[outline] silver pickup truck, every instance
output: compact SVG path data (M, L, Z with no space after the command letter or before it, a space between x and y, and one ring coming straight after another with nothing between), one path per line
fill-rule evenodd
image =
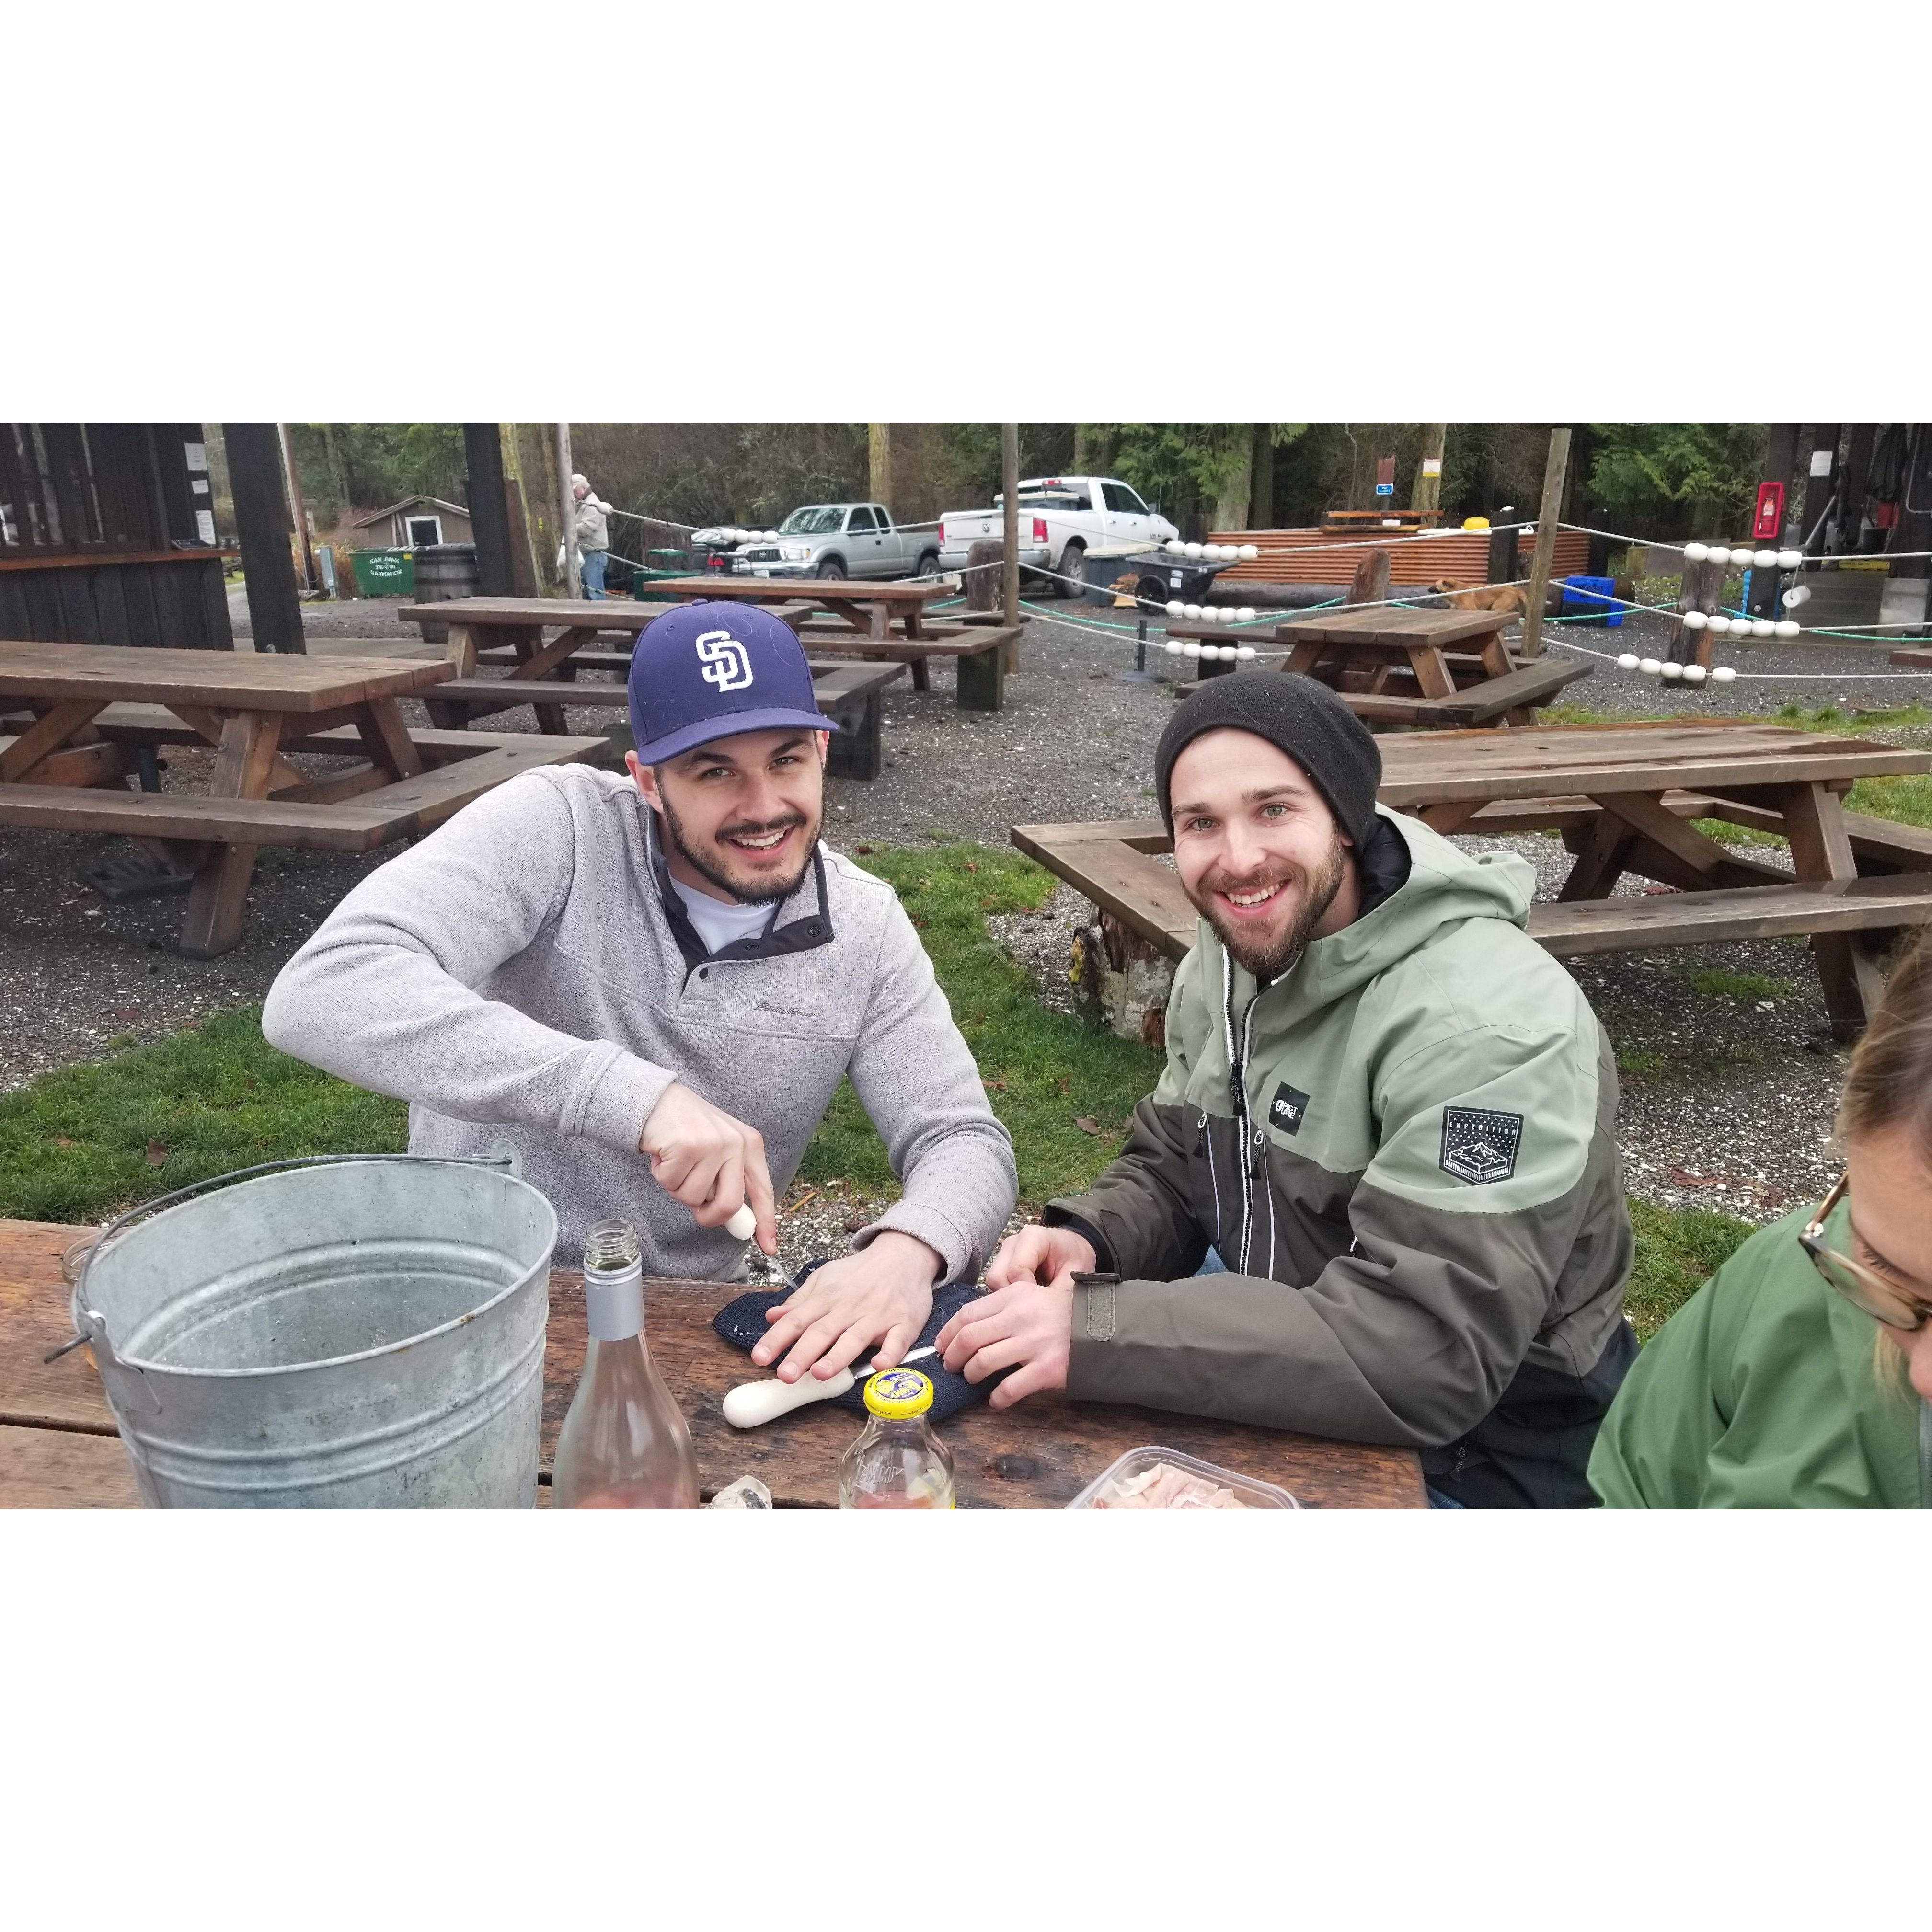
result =
M790 578L902 579L937 572L940 546L933 531L900 532L884 506L870 502L821 504L795 509L779 524L774 542L743 544L732 554L731 573L775 578Z

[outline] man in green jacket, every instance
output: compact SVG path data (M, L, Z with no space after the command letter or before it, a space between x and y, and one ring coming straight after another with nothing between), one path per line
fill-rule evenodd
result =
M1042 1223L1009 1238L986 1274L992 1294L958 1315L938 1337L946 1364L974 1378L1012 1370L992 1400L1002 1406L1039 1388L1419 1449L1435 1500L1456 1506L1583 1506L1594 1502L1585 1473L1595 1431L1636 1349L1622 1304L1634 1250L1613 1135L1618 1088L1610 1048L1575 981L1523 932L1534 876L1514 854L1465 854L1416 820L1379 810L1376 742L1331 692L1310 680L1268 671L1214 680L1177 708L1158 747L1156 779L1180 878L1202 921L1169 998L1164 1076L1137 1110L1124 1151L1086 1194L1048 1202Z

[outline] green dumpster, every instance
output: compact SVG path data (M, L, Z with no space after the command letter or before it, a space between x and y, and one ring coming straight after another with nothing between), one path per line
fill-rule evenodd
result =
M352 550L350 557L358 590L365 598L413 595L416 587L413 551L406 549L376 548Z

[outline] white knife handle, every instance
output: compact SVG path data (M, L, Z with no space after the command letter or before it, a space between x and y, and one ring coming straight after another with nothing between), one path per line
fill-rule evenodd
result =
M848 1367L822 1381L808 1371L790 1385L775 1378L741 1384L729 1391L723 1400L722 1411L726 1420L736 1428L748 1429L764 1424L795 1408L816 1401L836 1398L854 1387L856 1378Z
M736 1210L725 1225L726 1232L733 1239L741 1241L750 1240L756 1231L756 1216L748 1204L744 1203Z

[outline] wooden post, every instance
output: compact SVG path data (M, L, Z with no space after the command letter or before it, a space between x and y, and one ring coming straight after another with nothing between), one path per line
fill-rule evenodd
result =
M567 598L575 599L580 596L580 568L574 537L576 506L572 488L572 460L568 423L560 422L556 424L556 446L561 536L563 548L562 593Z
M1004 622L1010 627L1019 622L1018 516L1018 426L1016 423L1002 425L1002 467L1004 552L1002 579Z
M296 532L302 568L302 589L313 591L318 586L317 573L307 525L306 512L287 425L279 422L276 428L292 522Z
M1852 425L1845 463L1841 473L1842 494L1839 510L1845 551L1855 554L1859 550L1862 523L1876 425L1866 423Z
M468 480L469 508L477 553L479 590L483 596L506 597L517 595L512 562L510 524L506 491L500 426L496 423L466 424L463 427Z
M1346 601L1349 605L1383 604L1388 601L1391 559L1388 550L1378 548L1364 552L1357 566Z
M1808 544L1834 493L1838 479L1838 460L1840 425L1813 425L1809 442L1801 522L1804 539ZM1817 554L1822 555L1826 547L1823 531L1819 531ZM1826 460L1822 470L1817 467L1821 458Z
M1250 507L1248 527L1256 530L1274 528L1274 446L1271 423L1253 424Z
M892 458L890 426L884 423L868 424L868 488L872 499L892 508Z
M500 447L504 468L506 508L511 532L513 596L532 598L542 595L545 578L540 566L523 475L523 460L518 424L501 424Z
M1447 424L1429 424L1423 426L1423 438L1412 500L1414 508L1418 514L1437 511L1440 508L1442 464L1446 440Z
M1689 629L1681 622L1684 613L1696 610L1708 616L1715 612L1726 568L1706 560L1687 561L1683 564L1677 613L1665 657L1673 662L1709 664L1712 644L1707 628Z
M289 521L278 440L273 424L237 423L222 426L254 647L257 652L305 653L305 639L288 536Z
M1520 655L1528 658L1539 656L1542 650L1541 626L1556 536L1572 430L1565 425L1552 429L1537 526L1536 541L1526 610L1521 627Z

